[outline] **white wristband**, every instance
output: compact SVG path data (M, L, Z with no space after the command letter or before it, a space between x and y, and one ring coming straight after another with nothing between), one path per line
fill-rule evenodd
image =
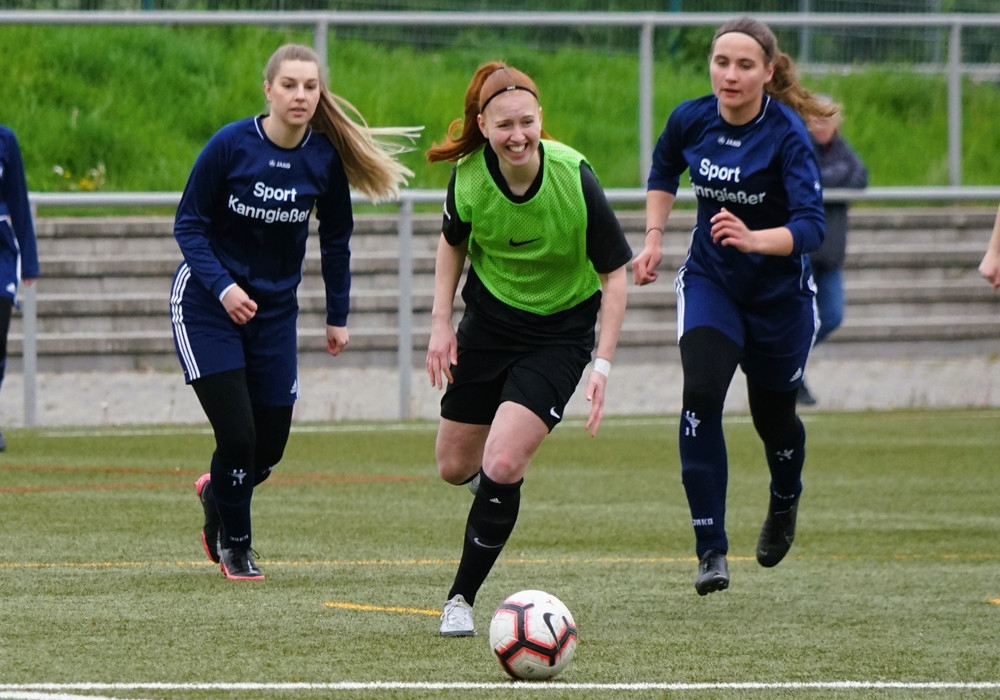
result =
M593 371L594 371L608 377L611 369L611 362L603 358L598 357L594 361Z

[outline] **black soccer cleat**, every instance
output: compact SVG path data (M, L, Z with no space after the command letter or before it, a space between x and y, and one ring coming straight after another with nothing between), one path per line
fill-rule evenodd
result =
M696 592L702 596L712 592L724 590L728 588L730 580L726 555L716 550L708 550L699 558L698 575L695 582Z
M771 495L767 516L761 530L756 549L757 560L760 565L766 567L776 566L785 556L791 547L794 540L797 514L798 496L794 499L780 499Z
M252 550L248 547L245 548L221 548L220 567L228 580L263 580L265 576L261 569L255 563Z
M212 497L210 474L205 473L195 483L196 491L204 511L205 520L201 536L204 549L210 560L214 563L220 563L221 537L221 520Z

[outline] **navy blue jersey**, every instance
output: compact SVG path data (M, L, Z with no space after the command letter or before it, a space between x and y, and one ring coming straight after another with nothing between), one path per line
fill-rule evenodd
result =
M0 293L12 299L16 298L17 283L22 279L33 279L39 277L39 266L37 248L21 154L15 134L9 129L0 125Z
M819 171L810 136L801 118L787 106L766 96L761 111L753 121L738 127L727 123L719 114L717 97L710 95L680 104L671 114L655 148L647 189L677 193L681 174L687 169L697 201L697 222L685 267L690 271L708 276L742 303L764 302L802 289L806 283L806 253L819 247L824 235L824 215ZM710 219L724 207L753 230L786 226L794 239L794 251L789 257L742 253L735 248L712 242Z
M346 326L351 281L349 240L354 228L348 182L338 152L325 137L311 129L299 145L289 150L275 145L265 135L260 116L234 122L220 129L209 141L195 162L176 214L174 235L196 280L218 298L235 282L258 303L292 299L301 278L311 213L315 207L318 224L323 275L326 287L327 325Z

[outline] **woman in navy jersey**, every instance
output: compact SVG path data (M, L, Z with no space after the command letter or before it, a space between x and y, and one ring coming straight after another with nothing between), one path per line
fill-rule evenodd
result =
M469 484L475 495L467 519L462 557L441 617L441 636L474 636L472 608L476 595L513 530L519 512L521 484L531 458L547 434L558 424L595 348L595 324L600 314L601 328L585 396L592 404L586 426L595 436L603 414L605 390L625 310L629 246L592 170L581 154L549 138L543 129L537 86L525 73L496 61L479 67L466 91L463 120L452 123L446 142L427 151L428 162L456 162L448 187L442 233L437 252L431 334L426 363L432 386L448 386L442 400L436 451L439 475L450 484ZM470 264L462 295L466 307L456 334L453 324L454 299L466 259Z
M176 214L174 234L184 258L175 275L170 300L174 340L187 383L192 386L212 426L216 442L209 471L195 482L204 513L202 540L207 555L230 580L263 579L251 549L251 498L255 487L266 479L282 456L289 435L294 401L298 396L296 330L297 298L312 210L317 212L322 274L326 289L326 348L331 355L339 355L348 345L347 319L351 278L349 241L354 227L349 187L355 187L374 201L394 196L410 172L394 158L401 149L375 140L371 131L346 115L355 108L326 88L316 54L308 46L288 45L279 48L267 63L263 88L269 112L226 125L209 140L193 167ZM391 134L410 136L408 130L386 130Z
M20 148L14 132L0 125L0 385L4 377L7 354L7 340L12 311L16 301L19 282L29 285L40 275L36 240ZM6 449L6 438L0 432L0 452Z
M761 566L776 566L788 551L794 538L805 451L805 430L796 413L796 397L816 330L813 293L807 253L820 245L825 229L819 170L804 118L829 115L828 108L798 84L791 58L779 50L771 29L753 18L741 17L725 24L715 33L710 54L711 95L680 104L671 114L654 152L647 194L645 249L633 260L633 279L639 286L655 282L660 261L662 232L672 208L681 175L687 169L697 200L697 220L686 259L675 280L678 303L678 335L684 378L679 438L682 479L690 508L699 563L695 587L700 596L729 587L728 544L725 525L728 462L722 426L723 403L738 365L745 372L752 422L763 443L770 473L769 508L755 549Z

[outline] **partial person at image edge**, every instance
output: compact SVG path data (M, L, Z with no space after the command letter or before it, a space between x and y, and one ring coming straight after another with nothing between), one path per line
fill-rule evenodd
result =
M983 278L989 282L994 290L1000 289L1000 207L998 207L991 238L987 246L987 249L979 266L978 271Z
M17 295L19 282L29 285L40 276L37 245L21 152L16 136L8 127L0 125L0 286L0 380L1 387L4 378L7 359L7 342L12 312L17 303ZM0 431L0 452L7 448L6 439Z

